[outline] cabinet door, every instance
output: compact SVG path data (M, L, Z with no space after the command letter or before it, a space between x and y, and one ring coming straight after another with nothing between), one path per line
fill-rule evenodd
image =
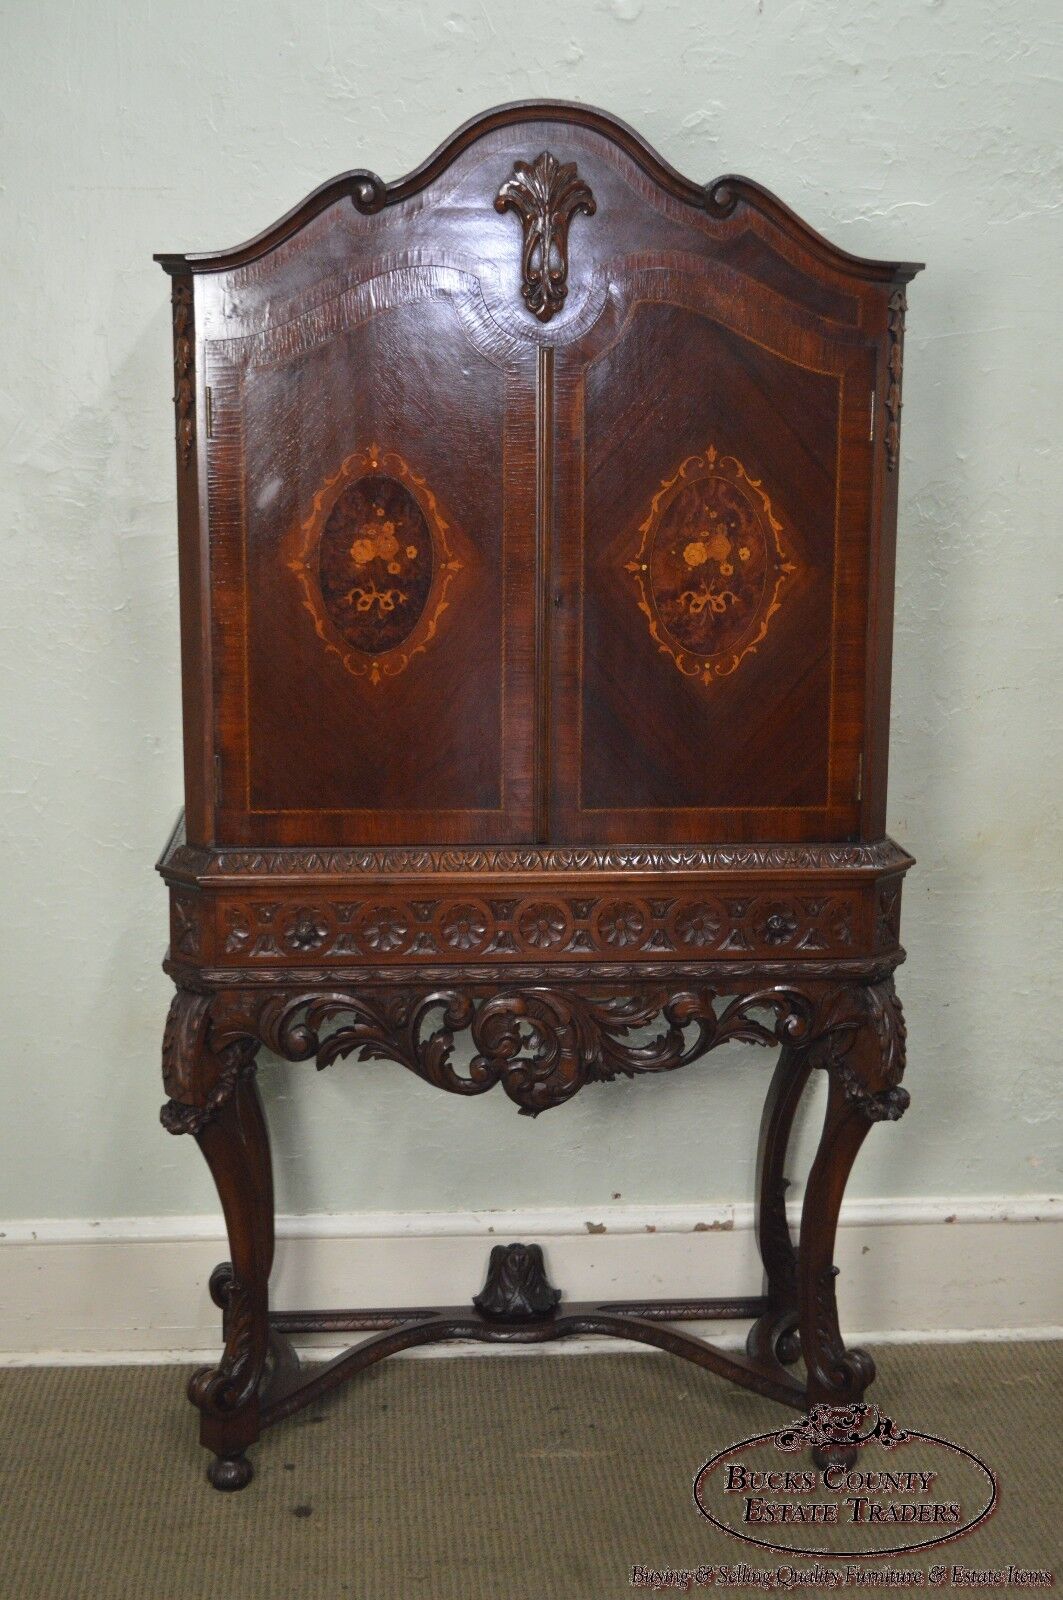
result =
M531 837L535 352L489 359L465 331L476 279L435 263L412 269L391 266L404 219L391 213L372 238L348 201L265 262L213 282L204 355L212 425L206 450L216 698L217 838L233 843L384 843L523 840Z
M613 309L582 342L558 353L555 387L558 440L553 566L555 575L553 831L561 841L612 842L845 838L858 832L873 469L869 439L876 347L866 336L715 261L690 254L671 266L615 268Z

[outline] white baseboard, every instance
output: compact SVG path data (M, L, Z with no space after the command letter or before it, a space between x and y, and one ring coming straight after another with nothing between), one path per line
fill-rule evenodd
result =
M759 1293L761 1281L749 1206L618 1206L473 1213L368 1213L280 1218L271 1298L276 1306L432 1306L465 1302L480 1287L490 1245L515 1239L543 1242L550 1274L568 1299L676 1298ZM1063 1334L1063 1231L1050 1226L1063 1217L1058 1196L966 1200L855 1201L843 1209L836 1253L842 1325L849 1340L948 1339L1057 1337ZM210 1270L227 1253L220 1221L210 1217L156 1217L93 1222L58 1220L10 1223L0 1227L0 1363L193 1360L218 1349L218 1314L205 1292ZM611 1341L572 1340L557 1346L522 1347L542 1351L621 1348ZM729 1324L714 1324L714 1336L734 1344L742 1330Z

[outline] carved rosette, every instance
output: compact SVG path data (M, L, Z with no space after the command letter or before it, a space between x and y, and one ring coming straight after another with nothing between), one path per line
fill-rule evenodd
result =
M529 310L545 325L562 308L568 292L568 234L572 218L581 212L589 217L596 212L596 202L588 185L579 177L575 163L561 164L551 153L544 151L531 163L516 160L511 177L502 183L495 200L495 209L501 213L511 210L519 217L523 231L521 294Z

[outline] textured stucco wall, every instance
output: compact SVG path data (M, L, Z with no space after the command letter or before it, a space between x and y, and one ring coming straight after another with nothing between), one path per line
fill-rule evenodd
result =
M468 0L433 5L327 0L129 4L127 0L7 0L1 108L4 359L0 363L0 524L5 542L2 665L4 696L0 1217L120 1215L214 1209L197 1151L158 1129L158 1043L169 989L159 970L166 902L151 867L179 801L181 766L168 286L150 252L231 244L258 230L332 172L363 163L393 177L413 166L470 112L517 96L552 95L600 103L633 123L678 167L703 180L735 168L762 180L829 236L855 252L928 261L911 292L905 385L891 829L920 858L905 905L912 1110L902 1127L874 1131L851 1191L868 1197L1042 1192L1058 1182L1058 1010L1049 988L1059 964L1059 705L1052 699L1060 503L1058 7L1054 0L725 0L540 0L536 6ZM297 1210L735 1198L747 1194L766 1056L732 1048L673 1078L616 1084L529 1123L500 1094L465 1103L432 1091L395 1067L279 1068L265 1077L275 1121L280 1205Z

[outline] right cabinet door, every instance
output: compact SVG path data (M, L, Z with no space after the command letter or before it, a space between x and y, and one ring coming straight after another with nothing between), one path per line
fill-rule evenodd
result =
M744 282L740 274L688 259L687 269L657 267L614 273L610 308L585 338L556 352L554 474L550 828L556 840L577 843L846 839L859 829L870 545L874 503L871 435L876 343L851 325Z

